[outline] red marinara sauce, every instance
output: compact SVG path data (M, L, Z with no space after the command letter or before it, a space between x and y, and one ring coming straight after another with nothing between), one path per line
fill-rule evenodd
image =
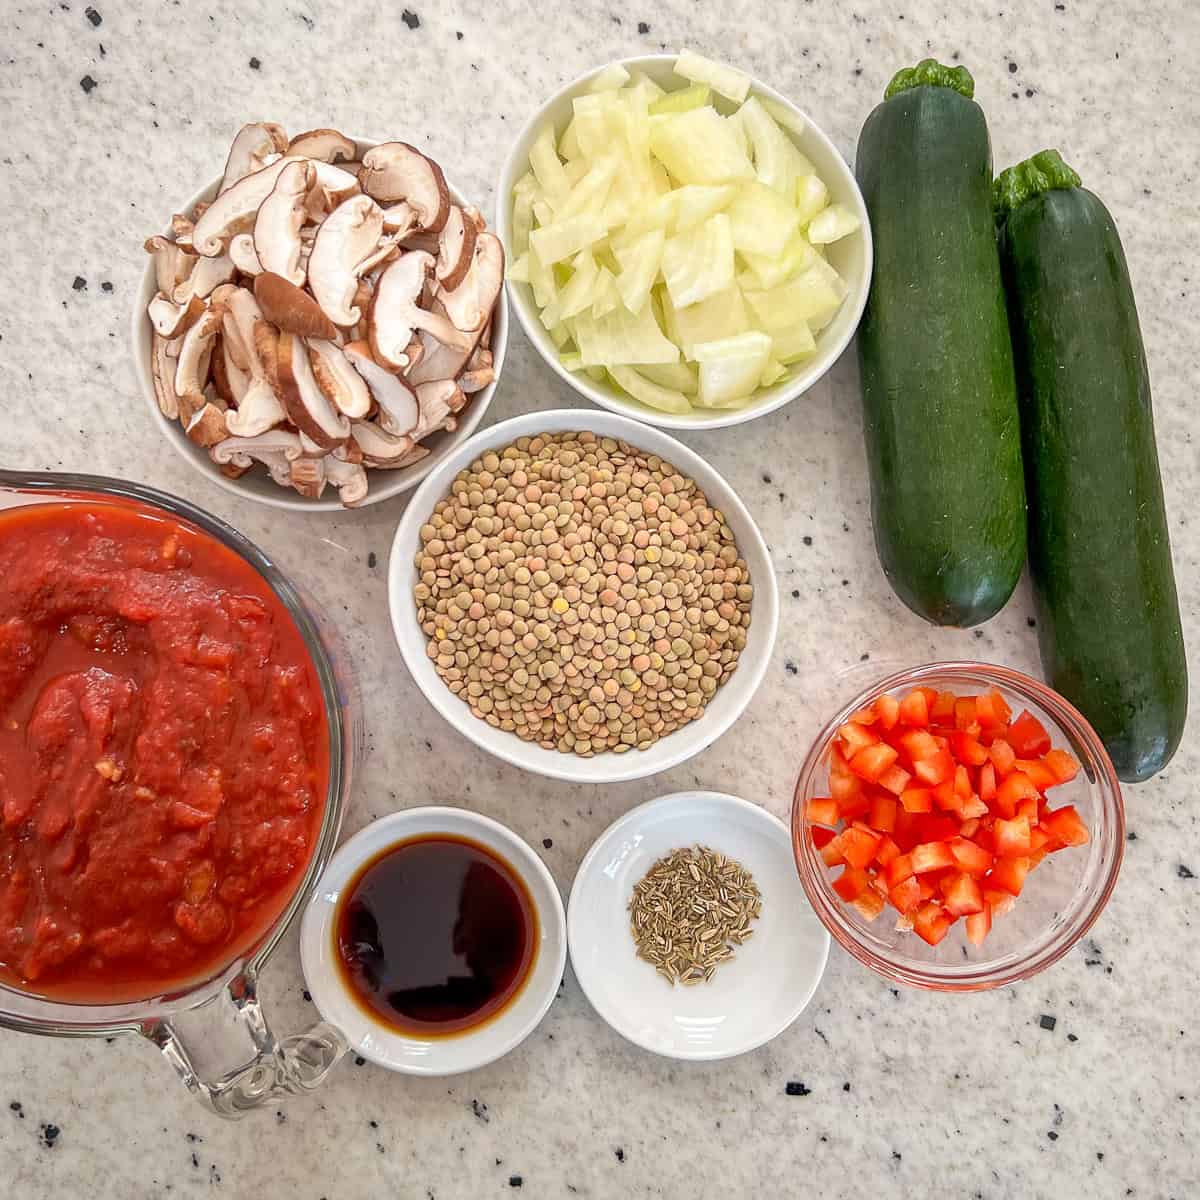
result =
M252 565L208 534L149 507L121 502L37 504L0 513L0 981L55 1000L106 1004L149 997L207 977L261 937L290 900L318 838L329 775L328 728L319 681L303 639L283 604Z

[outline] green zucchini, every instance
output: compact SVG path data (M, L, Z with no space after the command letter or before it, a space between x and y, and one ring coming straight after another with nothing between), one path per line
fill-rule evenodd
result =
M1147 365L1123 249L1111 215L1054 151L1046 151L1003 173L996 183L996 202L1017 369L1025 469L1030 510L1029 559L1039 617L1039 641L1046 679L1084 713L1104 742L1121 779L1140 782L1167 764L1182 737L1187 707L1186 661L1156 448Z
M858 340L875 539L883 569L897 594L915 612L936 624L971 625L993 616L1011 596L1025 559L1025 503L1013 362L991 205L991 150L984 114L973 100L973 81L964 67L949 68L928 60L897 75L864 125L858 144L856 173L869 212L874 243L874 274Z

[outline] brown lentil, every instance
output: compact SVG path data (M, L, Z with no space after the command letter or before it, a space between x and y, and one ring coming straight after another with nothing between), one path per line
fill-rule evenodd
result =
M712 507L698 485L662 459L619 441L584 432L539 435L487 453L461 472L422 528L414 596L430 659L450 690L467 702L475 716L546 748L582 755L643 749L703 714L706 704L734 670L747 638L753 593L748 570L722 513Z

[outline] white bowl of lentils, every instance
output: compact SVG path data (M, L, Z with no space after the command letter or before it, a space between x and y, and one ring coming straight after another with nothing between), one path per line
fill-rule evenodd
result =
M429 701L460 732L499 759L538 774L581 783L609 783L641 778L675 767L709 746L737 720L755 694L769 663L779 617L776 584L768 548L748 511L724 479L698 455L660 430L612 413L554 409L513 418L476 434L438 464L412 498L396 533L389 562L389 601L394 632L407 667Z

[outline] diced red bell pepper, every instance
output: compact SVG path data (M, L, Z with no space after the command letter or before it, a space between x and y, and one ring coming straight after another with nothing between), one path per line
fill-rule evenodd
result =
M967 916L965 922L966 934L969 941L977 946L982 944L991 930L992 924L992 909L985 903L982 911Z
M889 862L885 868L884 873L889 889L895 888L898 884L914 875L911 854L901 854Z
M1048 833L1065 847L1086 844L1090 839L1088 829L1078 814L1075 806L1069 805L1058 809L1047 811L1042 823Z
M989 810L988 806L978 795L972 795L959 803L958 810L960 817L967 820L980 818L988 814Z
M935 813L917 816L915 828L919 841L925 843L946 841L958 834L959 822L947 814Z
M815 847L819 850L826 846L837 836L832 829L815 826L810 829L811 839Z
M830 790L832 798L840 804L849 798L862 793L862 781L852 774L847 767L843 766L842 770L835 775L831 770L830 777Z
M976 767L981 766L988 761L988 750L971 734L962 730L955 730L950 736L950 750L959 763Z
M931 811L933 806L933 797L932 792L929 788L915 787L908 787L901 793L900 802L903 809L910 813L922 813Z
M979 769L978 794L985 803L990 803L995 797L997 786L995 765L989 760Z
M1011 820L997 819L993 828L996 855L1002 858L1012 858L1028 855L1031 849L1030 838L1030 823L1026 817L1019 816Z
M973 793L971 779L967 767L960 763L955 767L954 782L954 794L960 800L967 800Z
M1006 818L1015 816L1018 802L1025 799L1032 799L1036 802L1039 796L1036 786L1021 772L1013 771L998 784L995 802L995 808L999 815Z
M877 782L881 774L893 764L898 757L898 752L887 743L879 743L861 748L850 760L850 768L853 773L865 781L871 783Z
M820 848L820 854L826 866L831 867L841 865L846 861L843 854L843 839L842 834L838 833L827 844Z
M853 757L861 750L880 743L879 737L867 727L851 721L839 727L838 734L841 740L848 758L852 761Z
M954 761L949 751L940 747L935 753L914 763L914 774L922 782L928 785L933 786L953 777L955 765Z
M888 897L890 901L899 913L906 915L912 913L921 902L921 892L920 885L916 877L911 876L889 889Z
M976 704L974 696L956 697L954 705L954 723L956 730L966 730L976 723Z
M1042 824L1031 827L1030 834L1030 850L1032 854L1047 848L1054 849L1059 847L1058 841Z
M1051 749L1050 736L1040 721L1027 710L1023 711L1009 727L1008 740L1018 757L1025 758L1039 757Z
M833 827L837 825L839 820L839 807L836 801L831 798L821 797L813 797L808 800L805 810L806 818L815 824Z
M975 697L975 715L983 731L993 733L1006 725L1011 716L1011 709L998 691L994 690Z
M1034 784L1040 792L1044 792L1053 787L1058 785L1059 781L1057 777L1041 759L1024 759L1018 758L1015 762L1015 769L1026 775Z
M959 831L960 836L969 839L973 837L979 828L981 823L979 818L973 818L963 821Z
M897 796L903 793L912 778L910 774L897 764L894 764L880 775L878 782L881 787Z
M989 747L989 756L995 767L997 775L1002 778L1010 773L1013 769L1016 755L1011 745L1003 738L996 738Z
M951 853L958 866L964 871L974 875L982 876L991 868L993 861L992 854L967 838L959 836L951 840L948 844Z
M930 945L937 945L945 936L952 922L941 906L933 902L927 902L918 909L914 918L914 929L921 938Z
M880 841L875 854L875 860L881 867L885 867L901 855L900 849L892 838L885 835Z
M955 705L957 698L953 692L944 691L938 693L930 712L931 722L936 724L953 726L954 722Z
M910 813L902 807L897 811L896 826L891 835L904 853L908 852L920 839L917 828L917 822L922 814Z
M1017 900L1015 896L1005 891L984 886L984 897L985 903L992 914L993 918L1005 915L1015 907Z
M914 729L905 732L896 739L911 763L916 763L934 756L939 751L939 746L933 735L923 729Z
M1020 895L1029 867L1028 857L1017 857L1015 858L997 858L987 879L990 884L1014 896Z
M869 888L869 878L865 870L848 864L834 882L832 886L841 898L849 902L854 900Z
M849 795L838 803L838 808L841 818L846 821L851 821L866 814L870 809L871 797L862 789L857 792Z
M885 833L891 833L895 827L898 803L896 797L887 792L876 791L872 794L867 822L874 830Z
M956 793L953 779L948 779L936 785L932 790L932 796L935 807L942 811L957 811L959 803L959 798Z
M892 730L896 725L900 716L900 703L895 697L888 693L883 693L875 700L873 708L877 721L878 727L885 732Z
M884 897L873 888L869 888L852 901L853 906L866 920L871 921L875 920L883 910L886 902Z
M841 853L847 863L858 868L865 868L873 858L881 836L854 824L841 832Z
M1016 817L1024 817L1033 826L1039 822L1039 802L1027 797L1017 802Z
M941 889L944 899L944 905L948 912L957 917L980 913L984 910L984 903L979 883L973 876L965 872L959 872L943 882Z
M908 694L901 700L899 718L901 723L912 728L923 728L929 725L929 706L925 693L918 688Z
M869 726L875 723L876 717L874 706L869 704L857 710L849 716L849 722L855 724L862 726Z
M1076 777L1079 769L1079 765L1073 756L1065 750L1055 748L1047 752L1041 761L1053 775L1059 784L1066 783Z
M915 875L954 866L956 860L945 842L941 841L920 843L912 851L910 855Z
M918 882L920 899L925 902L939 895L939 878L942 872L930 872L914 877Z

